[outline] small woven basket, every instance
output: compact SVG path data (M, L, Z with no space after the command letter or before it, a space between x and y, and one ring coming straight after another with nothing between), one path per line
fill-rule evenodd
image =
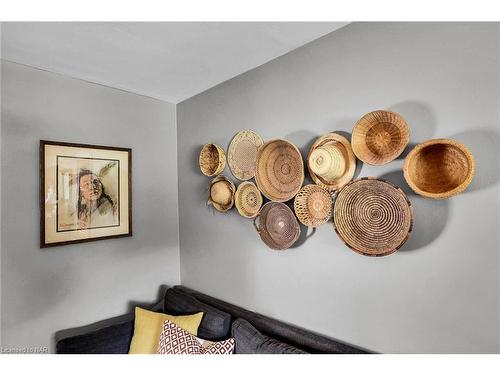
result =
M224 175L219 175L211 181L209 188L209 195L208 199L207 204L212 205L218 211L223 213L226 212L234 206L235 184Z
M246 181L240 184L237 189L235 195L235 205L237 209L241 216L248 218L252 218L256 216L262 205L263 199L261 193L254 183Z
M356 158L352 150L351 144L346 138L339 134L335 133L329 133L320 137L314 142L309 151L308 158L308 167L309 173L313 181L317 184L332 192L338 190L352 179L354 175L356 167ZM315 165L321 160L315 159L316 150L323 148L326 146L331 147L335 147L337 152L333 153L328 153L333 157L342 158L342 161L334 162L330 168L336 170L335 173L327 172L322 176L315 173ZM337 172L339 164L344 167L342 173ZM331 179L327 176L335 174L336 178Z
M262 137L252 130L243 130L236 134L229 145L228 152L228 163L232 173L237 179L245 181L254 177L256 168L256 158L258 149L263 143Z
M330 193L324 188L318 185L310 184L301 188L301 189L295 197L294 202L294 211L299 221L306 226L313 227L317 227L327 222L331 216L332 208L332 199Z
M453 140L447 139L434 139L422 143L418 145L409 153L405 159L404 168L404 176L408 184L416 193L425 197L436 199L445 199L463 192L469 185L473 179L475 168L475 164L474 159L470 151L462 144Z
M300 235L300 226L295 216L290 208L286 204L278 202L269 202L264 204L258 214L254 219L254 225L262 240L266 245L272 249L279 250L285 250L292 246L298 239Z
M284 202L293 198L301 188L304 180L304 166L301 154L297 147L289 141L279 139L266 142L259 149L257 155L257 166L255 178L258 188L268 199L278 202Z
M364 115L355 125L352 134L352 147L354 152L359 159L368 164L375 165L383 165L388 163L395 159L402 153L409 142L409 127L402 116L394 112L382 110L377 110Z
M219 174L223 172L226 164L226 157L223 149L219 145L215 144L205 144L202 148L199 155L199 166L202 173L206 176L212 177Z
M398 250L408 239L413 225L413 215L411 203L401 189L385 181L373 178L363 178L352 181L339 191L334 204L333 222L335 230L341 240L351 249L363 255L372 256L383 256L391 254Z

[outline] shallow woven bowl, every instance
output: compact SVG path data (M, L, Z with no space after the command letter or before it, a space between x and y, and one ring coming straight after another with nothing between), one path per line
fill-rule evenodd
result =
M256 216L262 205L263 199L261 193L254 183L246 181L239 185L236 191L235 196L235 205L237 209L241 216L248 218L252 218Z
M258 188L268 199L278 202L284 202L293 198L301 188L304 180L304 167L302 157L297 147L289 141L278 139L265 142L259 149L257 153L256 169L256 173L255 177Z
M399 188L385 181L373 178L362 178L351 182L339 191L334 204L333 222L335 230L342 241L351 249L363 255L372 256L385 256L393 253L401 247L409 237L413 224L413 214L411 204L403 191Z
M262 138L258 134L251 130L243 130L236 134L229 145L227 158L229 166L233 175L240 180L249 180L255 176L256 162L256 157L258 149L263 143Z
M285 250L292 246L298 239L300 235L300 226L295 216L290 208L286 204L278 202L269 202L264 204L258 214L254 219L254 225L262 240L268 247L277 250Z
M407 156L404 165L404 176L408 184L416 193L425 197L436 199L444 199L463 192L471 182L474 174L475 166L474 160L470 151L462 144L453 140L447 139L433 139L417 145Z
M311 227L317 227L327 222L331 216L332 206L332 199L330 194L325 188L314 184L304 185L295 197L294 202L294 210L297 217L302 224Z
M346 138L339 134L335 133L329 133L320 137L314 142L309 151L308 158L308 170L311 177L314 182L330 191L338 190L352 179L354 175L356 167L356 158L354 154L350 143ZM337 179L333 180L326 180L320 176L317 175L310 169L309 162L311 155L315 149L327 144L332 144L337 146L342 152L344 156L346 167L343 175Z
M211 177L220 174L224 170L226 163L226 159L224 151L221 147L216 144L205 144L202 148L200 152L199 159L199 166L202 173L207 176Z
M357 157L367 164L376 165L383 165L388 163L397 158L403 151L409 142L409 128L403 117L394 112L379 110L364 115L355 125L352 134L352 148Z
M233 207L234 203L235 187L232 181L223 175L219 175L211 181L209 188L209 195L207 203L212 206L218 211L223 213L227 211Z

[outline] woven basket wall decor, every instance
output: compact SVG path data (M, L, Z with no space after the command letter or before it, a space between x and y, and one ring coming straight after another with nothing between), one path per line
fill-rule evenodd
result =
M199 166L202 173L207 176L212 177L219 174L223 172L226 164L226 157L223 149L219 145L215 144L205 144L202 148L200 152L199 159Z
M228 163L232 173L238 180L249 180L255 176L256 162L256 158L258 149L263 143L262 137L252 130L244 130L237 133L232 140L228 149Z
M428 198L439 199L445 199L463 192L469 185L473 178L475 170L475 164L474 159L470 151L462 144L450 139L434 139L422 143L418 145L409 153L405 159L404 168L404 176L408 184L416 193Z
M413 225L413 215L411 203L401 189L385 181L373 178L363 178L352 181L339 191L334 204L333 222L336 233L347 246L358 253L369 256L383 256L391 254L398 250L408 239Z
M238 187L236 191L235 198L235 204L237 209L241 216L248 218L252 218L256 216L262 205L263 199L261 193L254 183L246 181L241 183Z
M342 187L353 178L356 167L356 159L349 141L341 135L336 133L329 133L320 137L314 142L309 151L307 164L310 176L314 182L330 191L334 191Z
M284 202L293 198L301 188L304 180L304 167L302 157L298 148L290 142L282 139L267 141L259 149L257 153L256 172L255 178L258 188L268 199L278 202Z
M359 159L368 164L375 165L384 165L395 159L402 153L409 142L409 126L401 115L394 112L382 110L377 110L364 115L355 125L352 134L352 147L355 154Z
M254 220L254 225L262 240L268 247L277 250L285 250L292 246L298 239L300 235L300 226L293 212L286 204L278 202L269 202L264 204Z
M331 216L332 208L332 198L329 192L324 188L318 185L310 184L301 188L301 189L295 197L294 202L294 210L297 217L302 224L311 227L316 227L326 223Z
M235 188L233 182L223 175L219 175L211 181L209 188L209 197L207 203L212 205L217 211L221 212L225 212L232 208L234 204L234 200Z

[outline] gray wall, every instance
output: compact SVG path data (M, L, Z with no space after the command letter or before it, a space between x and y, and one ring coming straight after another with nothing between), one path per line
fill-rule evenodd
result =
M499 194L500 130L500 24L413 23L409 24L355 23L177 105L181 275L183 284L243 306L372 350L391 353L451 353L500 352ZM425 200L410 194L416 217L415 229L409 242L396 254L383 258L363 257L344 247L328 222L297 247L283 252L271 251L261 242L250 221L239 217L235 210L225 215L212 212L205 204L208 180L197 169L197 155L202 144L215 141L226 148L235 132L247 128L255 129L266 139L283 137L296 143L305 155L315 137L330 131L350 132L355 121L365 113L379 108L389 108L402 114L411 126L411 142L418 142L437 137L451 137L468 144L477 161L476 178L467 193L445 201ZM362 166L359 176L382 176L408 189L401 178L402 159L383 167Z
M53 335L56 330L90 323L128 311L132 302L152 302L156 300L160 284L179 284L179 264L175 106L168 103L3 61L2 66L1 118L2 240L1 245L2 347L50 346L53 351ZM38 147L40 139L131 147L133 158L133 237L43 249L39 249L38 182Z

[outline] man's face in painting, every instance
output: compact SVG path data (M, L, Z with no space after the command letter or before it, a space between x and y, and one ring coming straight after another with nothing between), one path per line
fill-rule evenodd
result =
M86 174L80 178L80 193L83 198L88 201L95 201L101 196L102 192L102 185L98 177L94 174Z

